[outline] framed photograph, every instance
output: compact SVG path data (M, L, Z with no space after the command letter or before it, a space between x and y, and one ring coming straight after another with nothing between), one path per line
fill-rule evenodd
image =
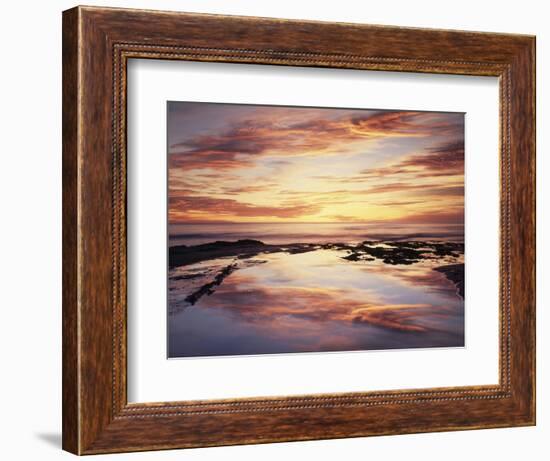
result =
M531 425L535 424L535 39L531 36L88 7L77 7L63 13L63 448L77 454L86 454Z

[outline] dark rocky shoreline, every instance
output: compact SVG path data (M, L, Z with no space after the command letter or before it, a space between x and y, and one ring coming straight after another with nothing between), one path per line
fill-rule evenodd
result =
M464 265L465 264L452 264L434 268L434 270L443 273L448 279L454 283L457 288L458 293L464 300L465 292Z
M348 252L342 259L353 262L381 260L386 264L395 265L410 265L427 260L449 262L449 258L459 258L464 252L464 244L456 242L392 241L365 241L358 244L332 243L319 244L303 243L297 243L281 245L267 244L258 240L245 239L236 241L219 241L193 246L180 245L169 248L169 269L221 258L234 258L232 262L224 267L209 281L187 296L186 301L193 305L203 296L212 294L225 278L239 268L238 261L249 259L261 254L280 253L297 254L324 249ZM457 288L457 292L464 300L464 263L446 264L433 269L444 274ZM174 280L199 277L201 274L177 275Z
M279 252L285 252L291 254L301 253L309 251L313 251L320 248L320 245L298 243L286 245L276 245L266 244L257 240L246 239L232 242L226 241L219 241L193 246L180 245L169 248L169 267L171 268L193 264L209 260L226 257L235 257L239 259L246 259L257 255L261 253L265 254Z
M358 244L332 243L319 244L305 243L296 243L281 245L267 244L257 240L246 239L235 241L219 241L193 246L180 245L169 248L169 264L170 268L193 264L204 261L225 257L236 257L240 259L244 259L255 256L261 253L265 254L279 252L283 252L291 254L303 253L320 249L345 250L350 254L342 258L351 261L382 259L384 263L394 265L407 264L413 264L425 259L437 259L448 256L459 257L464 251L464 244L455 242L436 242L406 241L402 242L366 241Z
M345 247L350 254L343 258L352 261L356 261L380 259L386 264L397 265L408 265L429 259L433 260L442 258L447 256L458 257L464 252L464 247L462 243L446 242L420 242L416 241L396 242L384 242L366 241L352 247Z

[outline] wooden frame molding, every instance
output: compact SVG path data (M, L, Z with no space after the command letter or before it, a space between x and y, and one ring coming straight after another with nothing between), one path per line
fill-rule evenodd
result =
M63 449L78 454L84 454L422 432L531 425L535 424L535 38L528 36L374 26L87 7L79 7L63 12ZM128 404L126 392L126 71L129 58L205 61L496 76L500 83L501 240L500 245L500 380L498 385L394 391L141 404Z

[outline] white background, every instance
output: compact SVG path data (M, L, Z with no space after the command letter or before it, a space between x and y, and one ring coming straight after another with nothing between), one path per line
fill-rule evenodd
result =
M134 60L128 67L128 265L128 399L133 402L141 402L365 391L498 384L499 158L499 91L497 77L481 77L287 67L168 61ZM166 360L166 200L166 104L166 100L223 102L332 107L352 107L463 112L465 116L466 246L466 347L310 354L287 354Z
M0 388L3 400L0 421L2 457L6 459L69 459L72 455L60 451L61 397L61 11L75 4L68 1L8 2L3 6L0 27L3 56L0 91L1 136L0 141L0 189L2 220L0 244L1 300L0 344L2 352L2 378ZM465 0L446 4L436 1L417 1L397 0L379 3L342 0L335 2L257 1L253 0L211 1L109 1L110 6L117 6L354 22L537 34L538 77L538 212L538 423L537 427L278 444L117 455L117 459L161 460L165 459L196 460L360 459L371 458L450 461L487 456L501 461L522 459L547 460L550 429L549 316L544 312L548 305L548 289L544 287L550 253L541 236L550 232L548 213L543 213L550 195L550 181L542 182L542 176L548 174L548 160L541 154L550 148L550 137L542 128L550 124L550 96L544 83L550 79L550 33L545 2L535 0L482 2ZM102 4L91 0L87 4Z

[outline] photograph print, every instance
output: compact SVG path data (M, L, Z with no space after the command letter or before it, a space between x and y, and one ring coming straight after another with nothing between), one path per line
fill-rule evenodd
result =
M168 358L179 358L454 347L464 347L464 113L308 107L168 101L167 108L168 202Z

